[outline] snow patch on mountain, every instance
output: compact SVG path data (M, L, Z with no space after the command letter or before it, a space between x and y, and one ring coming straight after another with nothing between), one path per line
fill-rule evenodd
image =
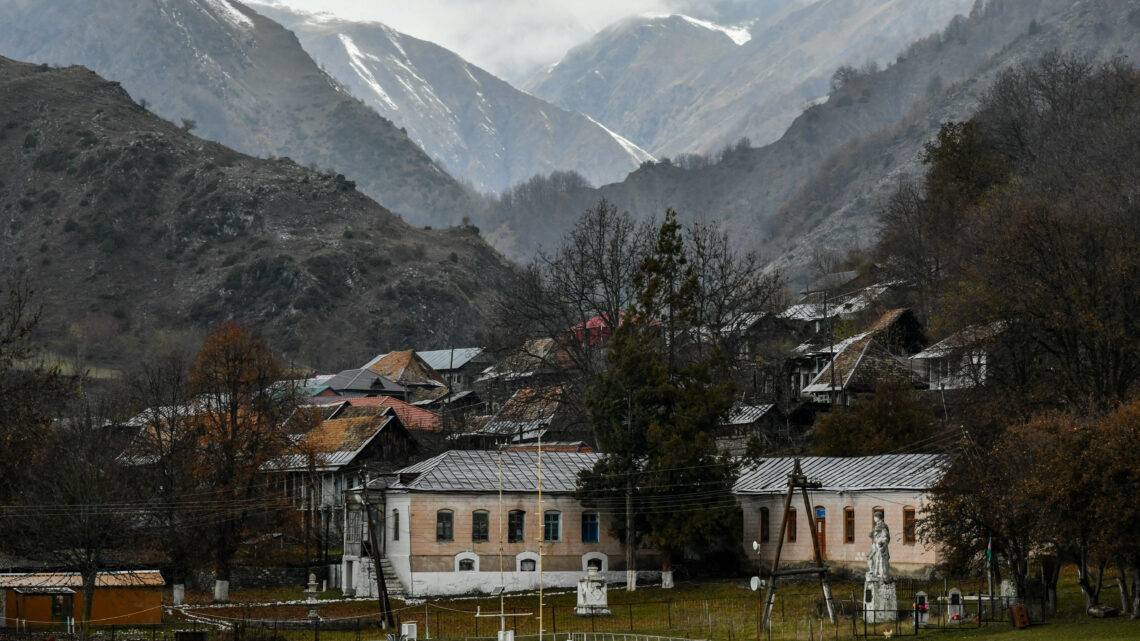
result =
M253 21L226 0L202 0L205 6L213 10L211 12L216 17L220 17L234 26L243 29L249 29L254 27Z
M737 45L744 45L753 38L747 24L743 25L728 26L697 18L682 14L653 14L645 17L656 19L675 17L679 18L693 25L722 33L732 40Z
M656 162L656 158L646 151L632 142L608 128L588 115L581 114L603 130L615 140L623 149L628 154L639 163L650 161Z
M349 62L353 69L387 107L394 111L398 111L399 107L388 95L369 69L367 63L368 59L379 60L374 56L362 52L347 34L338 34L339 39L344 47L349 58Z

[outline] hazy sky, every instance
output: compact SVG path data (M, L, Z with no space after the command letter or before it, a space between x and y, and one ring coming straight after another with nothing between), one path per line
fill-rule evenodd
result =
M622 17L646 13L666 13L681 0L275 0L280 4L312 12L328 12L343 18L375 20L385 23L399 31L441 44L494 73L512 80L528 70L557 61L566 50Z

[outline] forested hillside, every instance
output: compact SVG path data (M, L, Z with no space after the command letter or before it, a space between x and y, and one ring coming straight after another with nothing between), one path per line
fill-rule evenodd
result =
M288 159L258 160L196 137L133 102L121 86L80 67L57 69L0 59L0 208L5 222L0 240L0 270L15 278L27 277L44 309L40 330L47 344L60 353L102 363L119 363L152 349L167 347L224 319L234 319L258 331L295 363L330 368L354 364L376 349L408 344L439 344L474 341L501 285L510 279L511 267L468 226L434 231L414 228L364 195L343 175L311 171Z

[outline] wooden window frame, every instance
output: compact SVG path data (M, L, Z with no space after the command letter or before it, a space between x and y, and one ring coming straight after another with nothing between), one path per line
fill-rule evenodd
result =
M770 539L770 511L768 507L759 507L759 515L760 543L769 543Z
M795 543L797 540L797 535L798 523L797 512L795 508L789 508L787 515L787 522L786 541L789 543Z
M439 509L436 514L436 542L450 542L454 540L454 511L450 509Z
M855 544L855 511L853 507L844 507L844 544Z

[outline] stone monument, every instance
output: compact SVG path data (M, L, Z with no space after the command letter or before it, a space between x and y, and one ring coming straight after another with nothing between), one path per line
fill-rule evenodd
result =
M590 567L585 576L578 581L577 592L577 605L575 613L581 616L599 616L611 614L608 604L607 586L603 577L596 568Z
M872 623L877 622L893 621L897 619L897 602L896 585L890 573L890 532L881 512L874 512L873 524L870 536L872 544L867 556L868 568L865 578L864 602L865 620Z

